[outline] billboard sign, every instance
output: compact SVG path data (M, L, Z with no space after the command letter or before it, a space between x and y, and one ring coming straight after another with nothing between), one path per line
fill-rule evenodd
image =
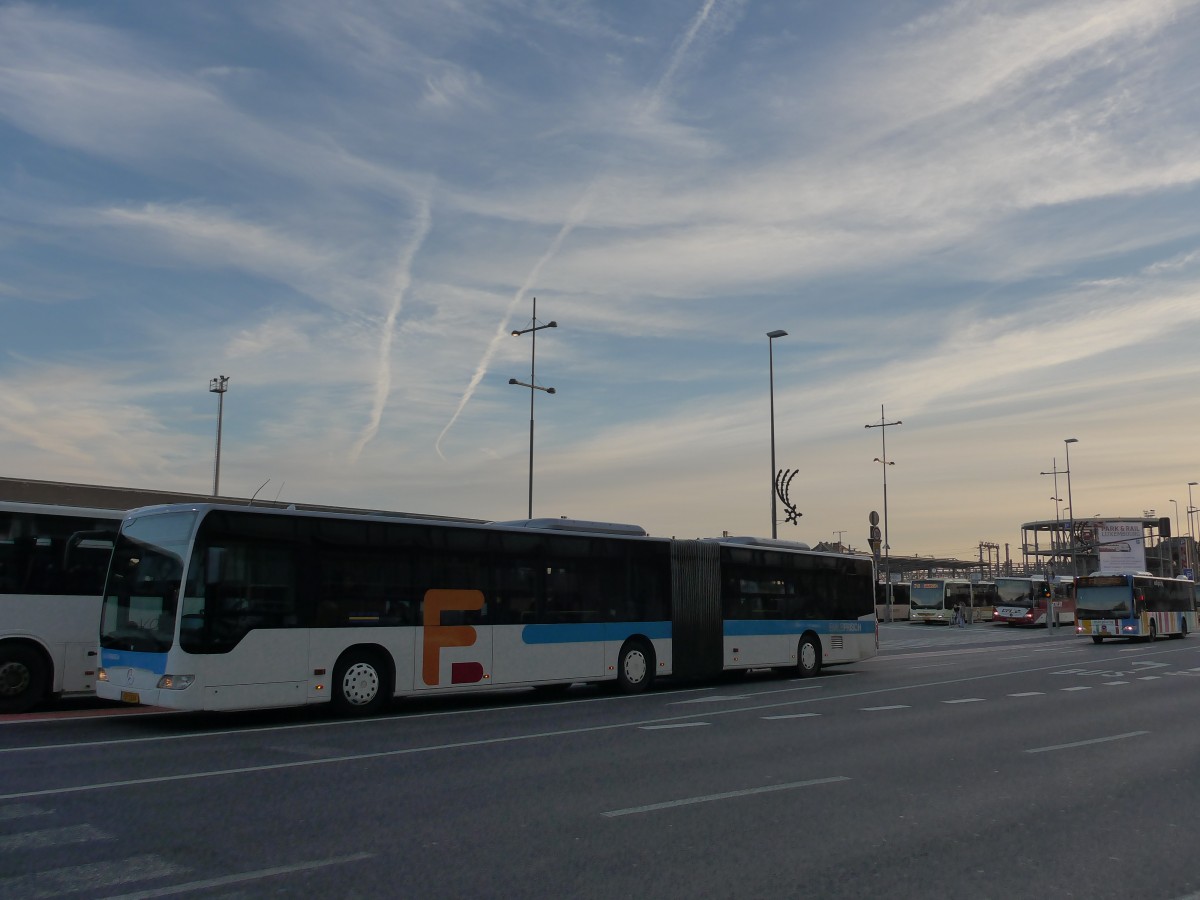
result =
M1141 521L1119 521L1099 522L1095 524L1096 549L1099 560L1099 570L1101 574L1118 573L1132 573L1146 571L1145 547L1143 525Z

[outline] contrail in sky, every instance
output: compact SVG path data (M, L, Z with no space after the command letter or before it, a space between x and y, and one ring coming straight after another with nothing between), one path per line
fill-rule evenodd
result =
M472 398L479 384L488 372L490 364L502 341L511 336L510 322L515 309L539 277L542 270L558 253L564 241L585 218L596 193L601 178L596 175L573 207L545 253L535 264L510 302L451 418L435 442L435 451L444 459L440 444ZM655 111L670 88L676 73L702 27L706 23L717 0L706 0L674 49L665 71L636 112L640 116Z
M390 394L391 384L391 351L395 335L395 325L405 295L411 283L411 268L416 254L429 232L431 225L430 202L425 196L419 200L416 215L416 229L409 243L403 248L397 265L392 302L385 320L381 335L373 404L370 419L350 453L350 462L357 462L365 446L376 436L381 422L383 411Z

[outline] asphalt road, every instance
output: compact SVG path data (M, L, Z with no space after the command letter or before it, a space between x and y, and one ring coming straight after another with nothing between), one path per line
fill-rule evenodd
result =
M880 657L806 681L754 675L717 684L661 685L648 695L624 697L580 686L556 702L519 692L400 704L385 718L344 722L310 710L216 716L177 714L116 715L104 707L0 722L0 897L756 897L1185 898L1200 892L1193 790L1200 782L1200 638L1096 645L1063 629L1051 634L981 625L958 629L897 623L883 625Z

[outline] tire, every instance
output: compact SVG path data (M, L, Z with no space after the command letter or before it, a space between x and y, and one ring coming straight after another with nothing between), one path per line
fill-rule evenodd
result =
M337 714L345 716L368 716L380 712L390 699L391 685L390 671L383 657L377 652L366 648L347 651L339 660L335 667L332 685L332 703Z
M798 647L797 662L797 671L800 677L805 678L814 677L820 673L822 662L822 654L819 639L810 634L806 634L801 640Z
M1152 643L1157 640L1157 631L1155 622L1151 621L1149 633L1145 639L1147 642Z
M43 702L48 697L50 669L44 657L34 648L19 644L0 647L0 713L22 713Z
M1181 623L1181 628L1180 632L1170 634L1170 639L1183 639L1187 637L1188 633L1186 620Z
M622 693L631 694L645 692L653 682L655 671L655 658L652 646L640 638L631 638L624 643L619 654L617 668L617 686Z
M1101 644L1103 641L1103 637L1098 635L1093 635L1092 640L1094 644Z

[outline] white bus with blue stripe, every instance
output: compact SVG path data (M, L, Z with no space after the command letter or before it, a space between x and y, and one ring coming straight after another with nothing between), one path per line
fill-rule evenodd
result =
M552 519L488 523L199 504L145 508L128 513L118 537L104 595L97 694L104 698L180 709L225 710L331 703L347 715L373 712L395 697L521 687L560 689L573 683L612 681L625 692L643 691L659 676L706 679L728 670L772 667L812 677L825 665L862 661L877 653L873 562L867 556L812 552L802 545L752 538L681 540L650 537L637 526Z

